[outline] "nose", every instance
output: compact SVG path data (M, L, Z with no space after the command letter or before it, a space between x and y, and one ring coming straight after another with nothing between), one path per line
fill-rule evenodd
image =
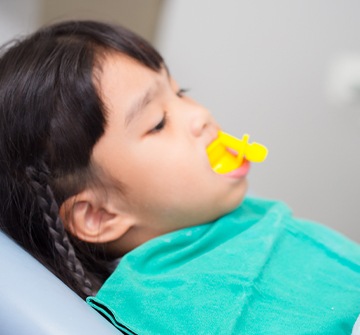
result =
M215 137L217 132L220 128L214 119L209 111L204 107L200 105L197 105L192 108L194 108L190 125L190 129L193 136L198 137L203 136L204 132L209 136Z

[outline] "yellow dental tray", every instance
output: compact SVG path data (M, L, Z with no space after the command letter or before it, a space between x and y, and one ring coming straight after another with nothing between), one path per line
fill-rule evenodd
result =
M239 139L219 130L218 138L213 141L207 148L207 154L209 158L210 164L214 171L218 173L223 174L230 172L240 167L245 159L252 162L261 162L265 160L268 152L266 147L256 142L248 143L249 135L245 134L242 139Z

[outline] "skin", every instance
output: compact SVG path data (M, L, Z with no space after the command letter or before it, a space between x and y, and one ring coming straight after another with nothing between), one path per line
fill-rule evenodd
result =
M215 139L220 128L207 109L185 95L164 67L159 73L149 69L125 55L113 53L105 58L100 76L99 85L100 95L107 109L107 125L105 133L94 147L92 161L112 180L119 182L123 187L122 196L108 188L106 201L102 207L99 224L108 227L106 232L95 224L81 227L86 234L80 237L88 240L85 229L90 228L106 237L100 241L109 243L114 254L118 255L128 251L154 237L179 229L212 221L236 208L243 201L247 188L246 176L236 178L217 174L211 169L206 153L206 147ZM87 200L83 201L80 195L74 208L85 217L89 215ZM75 215L74 225L80 226L76 219L82 215ZM100 199L104 196L98 194L96 198ZM111 224L104 223L107 219ZM120 230L121 225L126 228Z

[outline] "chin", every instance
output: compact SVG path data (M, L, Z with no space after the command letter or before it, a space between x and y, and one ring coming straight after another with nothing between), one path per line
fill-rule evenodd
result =
M224 206L220 208L219 209L215 215L214 213L212 220L208 220L210 221L214 221L231 212L240 206L243 201L245 197L245 195L240 198L237 198L237 200L230 203L229 202Z
M231 200L230 198L226 205L225 211L223 214L223 215L228 213L234 210L241 205L241 204L245 198L247 192L248 186L247 182L245 180L245 182L242 186L239 194L234 194Z
M245 196L243 197L236 202L231 206L229 206L229 207L224 214L227 214L231 212L237 208L241 205L245 197Z

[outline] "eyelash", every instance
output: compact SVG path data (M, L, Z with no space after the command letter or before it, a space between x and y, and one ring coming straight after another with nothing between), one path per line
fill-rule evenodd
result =
M152 134L159 132L164 129L168 121L167 112L165 112L163 117L159 124L154 127L150 132Z
M190 90L188 89L181 88L183 89L179 89L176 93L177 96L181 98L182 97Z
M152 134L159 132L164 129L168 121L168 117L167 112L165 112L163 117L159 124L154 127L150 132ZM180 98L182 98L185 94L185 93L189 91L189 89L179 89L176 93L176 95Z

